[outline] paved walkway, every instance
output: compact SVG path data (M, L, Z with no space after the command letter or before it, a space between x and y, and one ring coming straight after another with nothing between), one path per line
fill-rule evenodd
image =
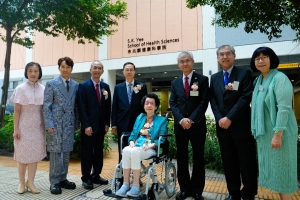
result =
M52 195L49 190L49 172L48 174L49 166L49 161L43 161L39 162L35 182L36 186L41 190L41 194L32 194L29 192L20 195L16 193L18 182L18 175L16 167L16 162L12 160L12 154L4 154L2 153L0 157L0 200L41 200L61 200L65 199L82 200L92 200L96 199L105 200L113 199L103 195L103 190L109 188L111 184L102 186L96 184L94 189L90 191L84 189L81 185L80 160L71 160L69 168L69 172L68 179L76 183L77 187L75 190L71 190L61 189L63 190L61 195ZM203 195L205 199L211 199L224 200L227 193L226 184L224 175L215 173L215 172L207 170L205 186ZM105 155L104 160L104 167L101 176L111 181L118 157L116 148L113 148L111 152ZM257 197L256 195L256 200L263 199L279 199L279 195L272 191L264 189L259 187ZM159 194L161 200L168 199L175 200L175 195L169 199L164 191ZM293 199L300 199L300 190L299 190L293 194ZM179 193L178 184L175 194ZM194 198L187 198L187 200L191 200ZM145 183L145 177L142 181ZM161 179L164 177L159 177L157 178ZM158 166L159 169L162 166Z

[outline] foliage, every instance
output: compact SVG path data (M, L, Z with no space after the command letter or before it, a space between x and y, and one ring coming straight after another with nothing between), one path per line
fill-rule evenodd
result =
M253 31L258 30L262 33L266 34L270 40L274 37L281 37L282 30L278 27L286 26L290 26L296 33L295 39L300 39L300 1L298 0L229 0L187 0L187 8L193 8L198 5L202 6L207 5L214 7L216 12L218 15L211 23L225 27L238 27L240 23L245 22L244 30L248 33L253 33Z
M223 172L223 165L222 165L220 149L218 141L216 134L215 120L211 118L208 116L206 116L207 121L206 119L207 131L206 140L204 152L205 165L206 169L209 169L214 170L218 172ZM174 131L174 121L170 120L168 124L168 130L169 134L173 134L169 141L170 146L169 147L169 154L172 158L176 158L177 147L176 142ZM189 144L188 148L189 150L189 163L191 167L193 163L193 156L192 147L190 143Z
M2 0L0 3L0 27L6 31L4 33L0 31L0 38L6 42L6 51L4 67L5 67L5 71L2 92L1 105L4 105L7 100L7 94L9 82L10 64L12 45L14 43L30 48L35 44L32 40L33 31L43 32L47 35L51 35L55 37L64 34L68 40L73 39L73 40L78 39L78 43L93 42L100 44L101 36L110 35L116 31L116 30L112 28L118 25L117 21L118 19L127 17L126 6L127 4L118 0L114 3L109 0L74 0L70 1L62 0L50 0L46 1L42 0ZM5 106L0 106L0 121L2 127L5 110Z
M5 115L4 121L6 125L1 128L0 129L0 144L1 148L5 148L4 149L9 151L13 151L14 144L12 143L14 142L13 137L14 126L13 121L13 115Z

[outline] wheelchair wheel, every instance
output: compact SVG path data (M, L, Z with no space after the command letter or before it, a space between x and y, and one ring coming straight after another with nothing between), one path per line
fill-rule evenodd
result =
M169 163L166 170L165 175L165 190L168 197L170 197L174 195L176 188L176 169L174 164L173 163Z

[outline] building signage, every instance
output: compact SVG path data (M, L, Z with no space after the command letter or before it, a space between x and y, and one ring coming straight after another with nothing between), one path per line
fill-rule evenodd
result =
M179 38L171 39L165 39L150 41L145 41L145 39L143 38L129 38L131 39L127 39L127 43L128 53L135 53L148 52L155 51L166 50L167 49L167 45L171 43L175 43L179 42Z
M285 64L279 64L278 68L299 68L299 63L287 63Z

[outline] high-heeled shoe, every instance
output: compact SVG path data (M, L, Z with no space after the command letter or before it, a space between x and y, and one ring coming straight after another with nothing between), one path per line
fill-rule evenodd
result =
M27 179L25 186L26 184L27 190L27 192L29 187L31 193L34 194L39 194L40 192L41 191L37 189L35 190L34 190L29 186L28 181Z
M21 189L18 187L17 193L20 194L24 194L25 192L25 187Z

